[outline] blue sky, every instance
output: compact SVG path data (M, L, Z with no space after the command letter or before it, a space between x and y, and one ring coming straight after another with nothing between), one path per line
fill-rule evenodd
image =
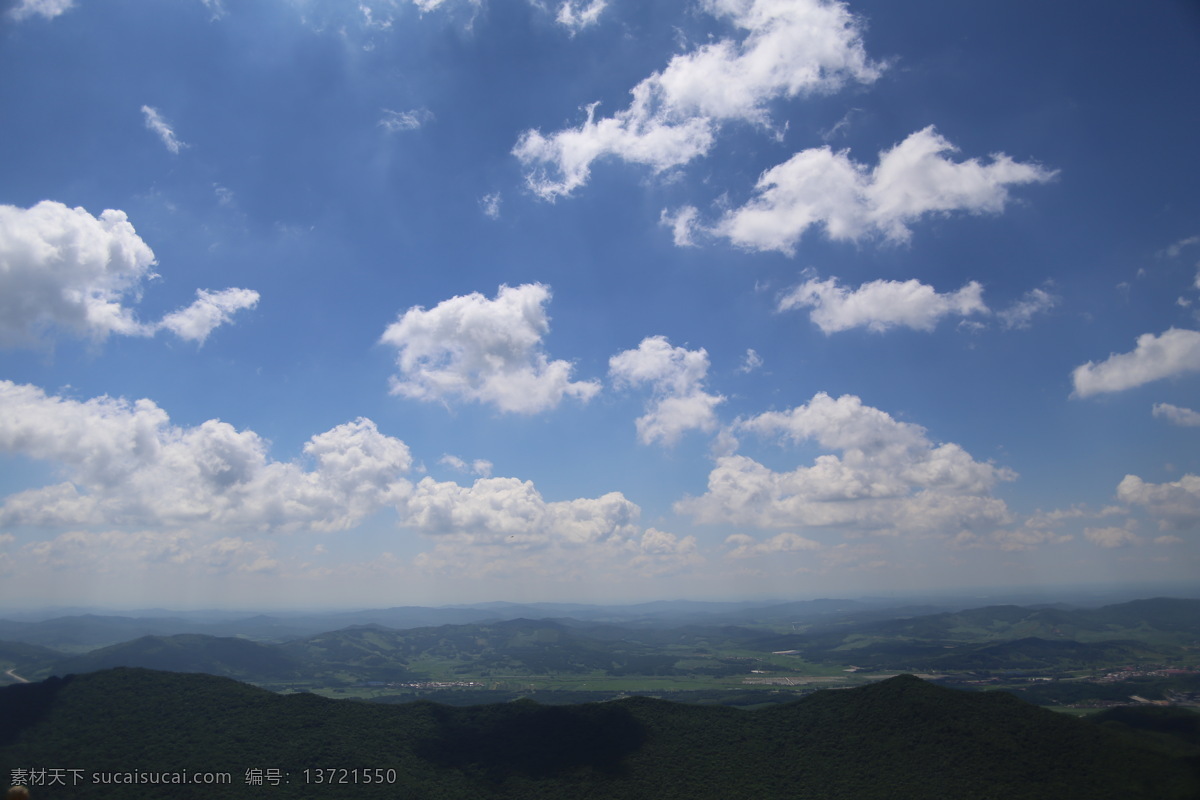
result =
M436 604L475 601L784 597L1191 580L1200 568L1200 205L1196 190L1200 13L1188 2L1079 4L718 0L649 4L616 0L111 1L17 0L0 26L0 544L2 581L25 604L200 607Z

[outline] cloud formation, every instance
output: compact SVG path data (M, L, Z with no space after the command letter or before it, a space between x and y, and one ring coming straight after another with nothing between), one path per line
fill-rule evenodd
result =
M1200 332L1184 329L1171 328L1157 336L1149 333L1138 336L1135 350L1121 354L1114 354L1099 364L1090 361L1073 370L1074 396L1087 397L1102 393L1115 392L1137 387L1150 382L1191 372L1200 371Z
M139 236L123 211L105 210L97 219L82 208L70 208L55 201L44 201L28 209L0 205L0 347L28 347L37 345L54 332L102 341L110 335L149 336L164 328L186 339L202 342L215 327L229 321L235 311L254 307L259 293L247 289L199 290L197 302L168 315L160 323L141 323L126 303L140 299L143 283L157 276L152 270L156 263L153 251Z
M646 445L658 441L669 446L675 444L684 432L694 429L710 432L716 428L715 407L725 400L722 396L710 394L703 390L709 364L707 353L704 349L690 351L681 347L672 347L665 336L652 336L644 339L636 349L623 351L609 359L609 374L619 386L651 385L653 393L645 414L635 421L639 440Z
M1046 290L1039 288L1035 288L1025 293L1023 297L1008 308L996 312L997 316L1002 322L1005 328L1012 329L1023 329L1028 328L1034 317L1049 310L1057 305L1058 298Z
M10 495L0 507L0 525L70 526L153 525L184 528L202 526L264 531L306 529L329 531L347 529L385 505L398 503L410 485L398 477L411 468L411 455L403 441L382 435L372 421L361 418L312 437L303 448L312 468L268 458L268 443L252 431L239 431L227 423L212 419L192 428L172 426L166 412L149 400L130 401L105 397L81 401L47 395L39 388L0 380L0 450L55 464L67 481Z
M439 539L433 551L418 556L413 563L426 572L488 577L536 574L564 578L585 576L593 580L597 572L628 570L641 575L666 574L699 562L694 536L680 537L654 528L642 529L637 523L641 509L617 491L598 497L548 503L530 482L511 478L481 478L468 487L426 478L419 482L404 506L402 525Z
M1035 164L1020 163L1003 154L994 154L986 165L977 159L957 162L946 157L957 149L931 126L912 134L891 149L881 153L874 169L852 160L846 151L834 152L829 146L805 150L763 173L755 186L756 196L740 208L729 211L707 232L727 238L738 246L761 251L775 250L791 255L806 230L821 225L829 238L836 240L858 240L879 235L892 242L907 242L911 236L910 225L925 216L963 211L976 214L1001 212L1008 201L1008 186L1049 181L1056 173Z
M422 108L399 112L394 110L383 109L384 115L378 124L389 133L393 133L418 129L433 119L433 114L427 109Z
M572 36L579 31L596 23L607 5L606 0L591 0L586 4L572 0L565 0L559 7L556 17L556 21L568 29Z
M836 90L849 80L868 83L879 76L881 68L866 57L857 19L842 4L817 0L708 0L702 8L745 33L739 42L725 37L673 57L666 67L633 87L631 105L609 117L596 119L596 102L588 106L583 124L546 135L531 129L522 134L512 151L529 170L526 181L534 193L546 200L568 195L587 183L592 163L606 155L647 166L657 172L685 163L708 152L722 122L737 120L760 125L768 123L768 103L774 99Z
M143 105L141 110L145 118L145 124L147 128L157 134L164 145L171 153L177 154L188 145L177 138L173 129L161 116L157 110L149 106Z
M21 21L35 15L41 16L47 19L52 19L71 9L74 5L74 0L23 0L9 11L9 16L16 21Z
M982 286L974 280L955 292L940 294L933 287L912 279L903 282L886 280L870 281L853 290L840 285L836 276L823 281L813 278L787 292L778 301L777 310L785 311L800 307L813 308L810 318L826 335L863 326L874 332L883 332L893 327L902 326L930 332L942 318L949 315L964 316L989 313L982 299Z
M1121 502L1144 507L1149 514L1158 520L1161 528L1190 529L1200 525L1200 475L1186 474L1178 481L1155 484L1146 482L1136 475L1126 475L1117 488L1117 497Z
M1200 412L1166 403L1159 403L1154 405L1152 410L1153 416L1167 419L1172 424L1185 427L1200 427Z
M746 456L734 454L718 456L704 495L679 501L674 509L706 524L727 523L761 528L836 527L849 534L872 532L942 534L1006 523L1010 519L1005 503L987 494L999 482L1016 478L1010 470L977 461L954 443L934 444L919 425L898 421L849 394L836 399L819 392L808 404L783 412L770 412L737 422L734 429L798 445L811 443L841 453L819 455L811 466L802 466L790 472L776 472Z
M419 400L445 402L452 398L492 404L502 411L529 414L555 408L565 396L587 401L601 389L598 381L571 382L572 364L562 360L550 360L541 347L542 338L550 329L545 307L551 296L549 288L540 284L527 284L516 287L501 286L492 301L477 293L453 297L432 308L412 307L384 331L380 342L397 347L399 375L391 378L391 393Z
M197 291L197 300L187 307L180 309L165 316L157 327L168 330L185 340L203 343L211 332L221 325L232 321L232 316L236 311L255 308L260 298L258 292L247 289L233 288L215 292L201 289Z

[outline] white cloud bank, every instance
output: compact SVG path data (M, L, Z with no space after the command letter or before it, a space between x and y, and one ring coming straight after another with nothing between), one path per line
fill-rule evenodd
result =
M847 534L880 533L946 534L1007 523L1010 517L1004 502L987 494L999 482L1016 478L1012 471L974 460L964 449L954 443L934 444L919 425L897 421L883 411L864 405L859 398L848 394L836 399L819 392L808 404L783 412L770 412L735 423L734 429L797 444L814 442L822 448L841 452L818 456L812 465L778 473L744 455L718 456L704 495L679 501L674 510L707 524L726 523L764 528L836 527Z
M1144 507L1150 515L1158 520L1161 528L1188 529L1200 526L1200 475L1186 474L1179 481L1156 484L1146 482L1136 475L1126 475L1117 488L1117 497L1121 502Z
M651 385L654 394L646 414L636 420L637 437L644 445L658 441L669 446L675 444L684 432L695 429L711 432L717 425L714 408L725 400L722 396L706 393L703 386L709 365L707 353L704 349L690 351L681 347L672 347L664 336L652 336L643 340L636 349L623 351L609 359L610 374L619 386Z
M196 302L167 316L160 323L141 323L125 303L139 300L144 282L158 276L152 271L156 263L153 251L139 236L123 211L106 209L97 219L80 207L72 209L55 201L44 201L28 209L0 205L0 347L34 347L53 331L101 342L110 335L149 336L164 328L186 339L203 342L215 327L231 320L232 313L255 306L259 293L247 289L199 290Z
M530 482L511 478L479 478L470 487L426 477L415 484L406 478L414 463L406 443L381 433L373 422L363 417L312 437L303 447L304 462L282 462L269 458L267 441L215 419L190 428L172 425L165 411L149 400L129 401L104 397L82 401L52 396L35 387L0 380L0 451L51 463L64 474L65 482L7 496L0 505L0 528L133 527L136 531L98 534L74 532L40 543L38 552L51 560L57 551L108 543L148 559L210 559L238 550L237 569L274 567L265 548L233 536L302 530L334 532L352 529L372 514L391 507L400 527L438 538L439 544L417 564L432 571L516 569L535 562L551 572L602 564L656 574L697 562L694 539L637 526L640 508L616 491L598 497L547 502ZM470 466L479 473L490 469L491 464L478 460ZM159 530L152 542L136 530Z
M843 4L813 0L709 0L700 6L715 17L726 19L746 35L739 41L726 37L673 57L667 66L633 87L631 105L609 117L596 119L596 103L589 105L583 124L546 135L531 129L521 135L513 151L528 169L527 182L532 191L547 201L570 194L588 182L592 162L607 155L648 166L657 172L685 163L709 151L721 122L735 120L764 125L768 122L767 104L774 99L836 90L849 80L868 83L878 78L881 68L866 57L857 20Z
M562 360L550 360L541 347L542 338L550 329L544 306L551 297L549 288L540 284L527 284L516 287L501 286L492 301L477 293L453 297L428 310L413 306L383 332L381 342L398 348L397 365L401 374L391 378L391 393L415 399L444 402L452 398L494 404L500 411L530 414L556 407L565 396L587 401L601 389L598 381L571 382L572 364Z
M425 124L433 119L433 114L427 109L422 108L404 111L398 111L387 109L382 110L384 115L378 123L387 133L394 133L419 129Z
M957 149L931 126L914 133L879 157L879 163L872 169L851 159L846 151L835 152L829 147L807 149L763 173L756 184L756 196L741 207L728 212L706 232L727 238L735 244L753 250L792 253L805 231L820 225L833 240L858 240L877 235L894 242L907 242L911 235L909 225L927 215L963 211L976 214L1001 212L1008 201L1008 186L1049 181L1056 173L1035 164L1018 163L1005 154L994 154L986 165L977 159L955 162L946 156ZM689 220L696 229L695 216L681 216L682 211L670 216L675 223L675 242L690 240L691 232L680 233L678 220Z
M964 316L989 313L982 299L982 285L973 281L953 293L939 293L932 287L914 279L906 281L877 280L866 283L853 290L840 284L835 276L824 281L813 278L789 291L778 300L777 310L785 311L801 307L813 308L809 317L826 335L862 326L875 333L899 326L930 332L942 318L951 315Z
M1184 329L1171 328L1157 336L1149 333L1139 336L1134 351L1113 355L1098 364L1090 361L1076 368L1072 374L1075 396L1088 397L1096 394L1121 391L1162 379L1200 370L1200 332Z
M0 450L56 464L67 477L66 482L9 496L0 507L0 526L159 525L166 527L227 526L253 530L295 529L338 530L350 527L385 504L399 499L407 485L397 478L411 467L411 458L404 442L380 434L372 422L363 418L312 437L303 447L314 468L268 459L268 444L252 431L241 431L216 419L188 429L171 425L167 413L149 400L128 401L104 397L83 401L49 396L36 387L0 381Z

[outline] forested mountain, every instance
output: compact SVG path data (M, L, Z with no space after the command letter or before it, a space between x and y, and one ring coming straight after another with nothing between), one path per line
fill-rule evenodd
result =
M646 698L551 708L526 701L456 709L425 702L394 706L328 700L310 695L281 696L221 678L120 668L0 689L0 717L7 721L0 742L0 765L4 770L53 767L80 769L78 782L60 795L76 798L301 798L631 798L810 798L814 800L922 798L1078 798L1124 800L1194 798L1199 788L1193 728L1179 722L1139 718L1093 723L1039 709L1002 693L963 693L904 676L856 689L819 692L792 703L754 712L680 705ZM230 786L95 784L101 773L173 775L183 771L228 772ZM278 775L278 786L246 785L254 776Z

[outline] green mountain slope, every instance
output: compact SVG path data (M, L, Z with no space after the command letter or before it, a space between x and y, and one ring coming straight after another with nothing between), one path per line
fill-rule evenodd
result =
M904 676L857 689L820 692L793 703L757 712L681 705L643 698L567 707L546 707L528 701L457 709L428 703L388 706L328 700L309 695L282 696L217 677L119 669L0 689L0 717L8 723L0 737L0 769L60 767L82 769L80 783L55 793L48 787L36 797L173 799L204 798L551 798L811 798L815 800L933 798L1056 798L1184 800L1200 791L1194 743L1172 736L1166 744L1127 723L1099 725L1039 709L1002 693L959 693ZM230 786L93 784L97 773L177 773L182 770L228 772ZM279 786L246 786L247 771L279 769ZM363 784L364 775L395 782ZM360 782L328 784L329 778Z

